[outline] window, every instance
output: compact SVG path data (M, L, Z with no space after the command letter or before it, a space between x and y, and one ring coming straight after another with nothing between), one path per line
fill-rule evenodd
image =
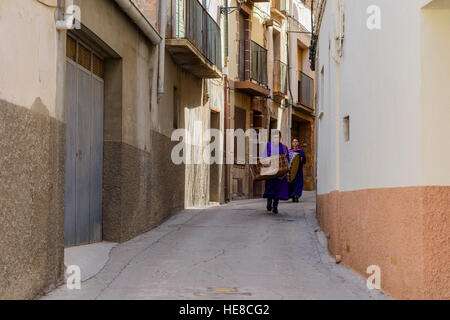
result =
M245 135L244 138L244 152L242 152L242 140L235 136L234 139L234 150L235 164L244 165L246 164L246 159L245 150L246 142ZM246 110L236 107L235 108L235 135L237 130L242 129L245 133L246 127ZM241 142L241 145L238 144Z
M104 79L104 60L101 55L97 54L94 50L90 49L86 46L79 40L75 37L67 34L66 47L66 56L73 62L84 68L85 70L90 72L99 78Z
M105 77L104 76L103 64L103 60L96 55L94 54L92 55L93 59L93 73L97 76L101 78Z
M346 142L350 141L350 116L345 116L343 120L343 128L344 138Z
M66 53L67 57L74 61L78 60L77 59L77 41L73 38L69 36L67 36L66 48L67 46Z
M91 71L92 65L92 58L91 51L81 44L78 44L78 64L85 68L87 70Z

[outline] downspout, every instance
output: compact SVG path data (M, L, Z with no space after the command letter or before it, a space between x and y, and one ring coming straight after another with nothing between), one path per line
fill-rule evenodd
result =
M51 149L51 160L61 172L65 172L66 162L65 164L66 146L66 131L64 128L66 122L66 38L67 33L63 30L59 30L56 34L56 81L55 104L56 126L51 126L52 130L51 134L56 138L54 145ZM53 186L51 198L52 200L50 204L51 208L58 208L62 203L64 206L64 195L60 196L58 190L65 190L64 174L62 179L58 179ZM56 22L64 19L65 7L65 0L58 0L55 13ZM52 281L55 284L64 279L65 269L59 269ZM58 262L64 262L64 251L61 249L56 250L55 257ZM64 222L62 222L62 230L57 234L64 236Z
M162 39L160 35L145 17L139 9L135 6L131 0L114 0L119 6L129 17L142 31L150 40L154 45L158 45ZM160 1L164 3L166 1Z
M167 1L160 1L159 13L160 29L160 34L162 35L162 39L159 45L158 50L159 55L158 78L158 87L157 92L159 97L164 94L165 90L164 84L165 82L165 45L167 22Z
M316 68L316 74L315 81L321 83L317 79L321 77L321 73L320 66L317 64L318 60L318 39L321 23L322 18L323 10L326 4L326 0L321 1L317 0L317 12L315 12L316 18L315 24L313 19L312 24L312 36L314 48L310 48L315 50L315 55L314 59L316 59L315 64ZM315 171L316 193L316 214L317 220L319 217L319 200L318 187L319 183L318 178L318 172L319 140L319 124L320 120L319 115L317 112L317 98L315 101L315 111L316 115L315 130ZM323 89L316 85L316 98L317 96L317 92ZM312 6L312 12L314 9L314 1L312 1L311 8ZM314 11L312 13L312 19L314 16ZM323 102L319 100L319 105ZM317 73L318 69L318 75Z
M224 149L225 179L224 183L225 195L225 202L229 202L231 200L230 197L229 188L230 168L227 162L227 155L229 150L227 148L227 131L229 128L229 101L228 76L228 72L229 50L229 21L228 14L226 11L225 16L225 58L224 56L225 64L225 70L228 70L224 75ZM228 0L224 0L224 7L227 8L228 6Z
M55 18L56 18L55 26L58 31L56 36L57 38L57 59L56 66L57 70L56 79L56 88L57 86L56 95L56 118L62 122L65 122L65 101L66 57L66 40L67 34L66 29L62 28L58 28L58 21L61 25L61 21L65 21L65 0L58 0L56 4ZM71 24L70 27L74 27ZM65 132L64 135L65 138Z
M288 16L287 23L287 32L286 30L287 38L286 44L287 50L287 54L288 82L288 86L290 99L288 101L289 115L288 124L289 130L288 135L289 141L291 140L292 122L292 111L294 101L292 92L291 81L291 62L290 64L291 58L290 47L291 35L290 30L291 32L291 20ZM293 12L293 2L290 2L290 12Z

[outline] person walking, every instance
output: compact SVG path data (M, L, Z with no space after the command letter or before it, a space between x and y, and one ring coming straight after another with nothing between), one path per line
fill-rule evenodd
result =
M290 198L292 198L294 202L298 202L301 197L303 193L304 183L304 179L303 168L306 163L306 157L304 151L299 148L299 140L294 138L292 142L292 148L289 152L289 162L291 169L291 175L289 185L289 192Z
M267 199L267 209L270 213L271 210L274 214L278 214L278 206L280 200L289 200L289 194L287 174L282 177L268 180L266 180L264 198ZM267 144L267 148L265 153L265 157L269 157L277 155L284 155L287 157L289 156L288 151L288 147L282 144L281 141L282 136L280 130L273 130L272 135L272 141Z

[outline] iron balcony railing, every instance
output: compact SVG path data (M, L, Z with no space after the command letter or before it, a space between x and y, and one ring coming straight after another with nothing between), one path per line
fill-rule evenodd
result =
M207 60L221 69L222 56L221 55L221 33L220 28L213 18L209 14L205 8L201 4L198 0L172 0L172 6L175 17L173 17L173 37L179 39L187 39L200 51Z
M287 94L287 64L284 63L278 60L274 60L274 92L279 93L281 93L285 95Z
M239 46L239 77L241 81L253 81L262 86L266 86L266 88L268 84L267 67L267 50L253 41L249 40L238 40Z
M299 71L298 90L298 100L300 104L312 110L314 110L314 80L310 77L301 71Z
M281 12L285 12L287 11L286 0L273 0L272 5L274 8Z

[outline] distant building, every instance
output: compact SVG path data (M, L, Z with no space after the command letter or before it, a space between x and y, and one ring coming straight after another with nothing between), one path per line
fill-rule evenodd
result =
M260 133L263 128L267 130L270 140L270 130L279 129L283 135L283 143L290 146L292 133L296 134L310 159L306 168L307 189L315 190L314 153L314 73L310 70L308 59L309 55L310 35L297 33L300 31L311 32L311 15L306 19L304 12L311 12L302 1L274 0L272 1L230 1L229 7L240 6L240 10L235 11L229 15L229 51L228 64L229 102L230 118L227 128L248 130L253 129ZM235 164L227 171L229 184L227 190L230 199L234 200L261 197L264 191L264 182L254 181L251 168L248 142L247 140L245 160L235 157Z
M299 140L300 147L305 153L307 160L304 170L305 190L316 190L316 147L315 122L316 118L315 109L315 72L311 70L310 51L311 42L312 24L313 19L311 7L311 1L295 0L292 3L292 12L290 22L290 34L289 38L290 58L290 87L289 94L293 102L291 124L291 140L295 138Z

